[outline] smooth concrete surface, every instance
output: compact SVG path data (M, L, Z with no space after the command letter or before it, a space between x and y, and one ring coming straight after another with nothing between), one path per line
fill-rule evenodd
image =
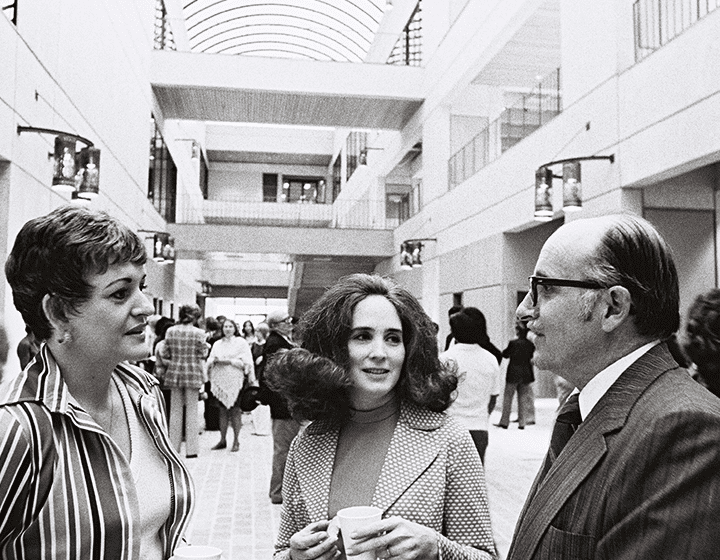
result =
M193 544L213 545L224 549L224 560L268 560L272 558L273 544L279 523L281 506L271 504L268 497L268 489L271 470L272 436L252 436L253 426L249 415L244 415L240 441L240 451L233 454L230 450L210 451L220 436L214 431L205 432L200 437L199 458L186 460L196 485L197 500L193 518L187 534L188 541ZM491 426L486 461L486 475L493 527L500 556L504 558L508 550L514 527L528 491L547 449L552 421L557 402L553 399L536 399L536 423L521 431L514 422L507 430ZM501 412L496 409L490 421L497 424Z

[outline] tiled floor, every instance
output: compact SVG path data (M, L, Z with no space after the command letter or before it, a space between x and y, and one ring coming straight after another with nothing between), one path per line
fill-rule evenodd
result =
M230 450L210 451L218 438L218 432L204 432L200 438L200 452L198 458L187 461L195 482L197 496L195 512L187 536L191 544L210 544L224 549L224 560L269 560L272 556L274 538L278 526L281 506L271 504L268 497L272 443L272 437L251 435L252 425L247 414L240 438L241 450L233 454ZM503 559L506 555L516 521L527 493L547 448L551 423L557 401L550 399L537 399L537 424L520 431L515 423L507 430L491 427L489 445L486 456L486 474L492 519L497 545ZM490 420L497 423L500 413L495 412Z

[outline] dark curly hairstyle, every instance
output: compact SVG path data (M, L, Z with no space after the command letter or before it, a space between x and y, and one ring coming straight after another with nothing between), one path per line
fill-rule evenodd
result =
M315 355L329 360L340 368L329 374L330 366L326 365L314 369L306 366L310 358L296 358L300 353L288 353L279 361L268 364L268 376L288 400L297 417L313 420L323 418L344 418L349 412L349 356L348 347L355 306L370 295L382 295L395 307L402 325L405 358L397 388L401 400L434 411L443 411L450 405L458 380L454 370L443 365L439 359L435 327L414 296L393 281L376 275L355 274L341 279L322 296L302 317L296 331L302 348ZM282 376L303 376L305 388L298 390L300 383L295 381L281 381ZM332 403L325 402L332 394ZM297 368L292 362L299 361ZM338 380L339 371L343 378ZM296 369L303 374L295 374Z
M684 344L684 349L689 358L694 362L702 379L710 390L720 397L720 289L712 289L706 293L698 295L689 309Z
M143 241L129 227L105 213L75 206L64 206L54 210L48 214L28 221L19 232L5 266L6 277L12 289L14 303L26 323L38 339L49 339L52 333L52 328L43 310L43 297L50 294L50 304L57 315L63 319L78 312L79 307L91 297L92 287L88 282L89 277L96 274L104 274L110 266L128 263L142 265L148 260Z

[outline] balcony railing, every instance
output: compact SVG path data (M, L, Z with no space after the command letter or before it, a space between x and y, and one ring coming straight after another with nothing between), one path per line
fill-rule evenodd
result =
M551 120L562 111L562 103L560 87L560 68L546 77L528 94L523 96L517 104L504 110L499 117L491 123L448 160L449 184L451 189L466 180L498 157L505 151Z
M711 12L720 7L720 0L637 0L633 6L635 45L635 60L639 61L671 40Z
M227 199L219 200L202 200L202 219L208 224L270 226L316 228L375 229L392 229L392 224L386 222L384 201L361 200L355 201L347 200L337 201L333 204L247 202L240 200ZM189 216L178 216L177 223L199 223L197 217Z

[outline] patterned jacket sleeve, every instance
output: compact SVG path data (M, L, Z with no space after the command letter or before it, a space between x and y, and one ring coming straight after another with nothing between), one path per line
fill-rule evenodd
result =
M445 489L445 535L438 534L439 560L489 560L497 557L492 533L483 468L476 450L467 430L454 430L450 437L448 453L447 481Z

